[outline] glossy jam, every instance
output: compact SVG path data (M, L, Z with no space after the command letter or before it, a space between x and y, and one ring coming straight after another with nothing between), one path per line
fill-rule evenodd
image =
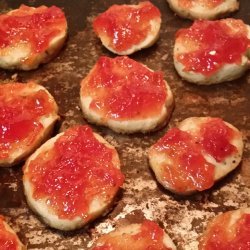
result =
M153 72L135 61L126 57L117 57L113 59L106 57L101 57L95 66L87 83L82 88L82 92L83 96L92 96L93 100L90 106L91 109L105 117L118 120L127 119L141 119L158 115L161 111L164 105L167 95L166 86L161 72Z
M188 133L180 130L177 128L173 128L166 133L164 137L163 137L155 144L151 150L156 150L158 153L161 152L167 156L170 160L172 164L162 164L163 171L164 181L169 183L172 188L179 192L184 192L188 190L197 190L201 191L209 188L213 185L214 181L214 166L206 161L201 152L201 148L197 141Z
M86 126L77 126L66 131L55 143L53 149L46 153L41 153L35 160L30 163L28 176L29 180L34 186L33 198L38 199L46 199L48 204L56 213L61 219L71 219L79 216L87 220L89 219L88 211L90 203L94 197L109 203L123 182L124 178L121 172L116 166L117 162L114 162L115 151L107 147L95 138L90 127Z
M229 24L224 21L195 21L191 27L187 29L181 29L176 36L178 43L187 44L191 41L197 45L197 49L190 51L192 52L182 53L177 55L177 60L183 64L185 71L191 71L202 74L206 76L209 76L217 71L225 64L241 64L242 55L245 54L250 43L247 34L246 25L240 20L226 19Z
M223 3L226 0L178 0L178 5L182 7L183 8L191 8L198 4L202 6L204 6L210 9L214 8Z
M0 16L0 48L5 48L5 47L20 43L27 43L31 44L33 53L37 53L45 51L48 47L50 41L62 31L66 31L66 20L63 12L58 8L54 6L48 8L44 6L39 7L35 9L24 5L20 5L22 6L16 11L11 13L4 14Z
M27 94L23 94L27 86L28 85L22 84L5 84L0 86L0 159L8 156L16 147L20 147L20 145L27 146L31 144L35 139L43 127L39 120L41 116L48 114L53 111L54 105L44 90L40 90L27 96ZM29 88L34 88L34 85L28 84Z
M160 11L153 5L149 2L146 1L141 3L135 7L128 5L115 5L111 6L108 10L101 14L94 20L93 25L95 31L98 35L107 37L109 41L109 46L119 52L124 51L130 49L134 45L141 43L147 36L151 30L151 26L150 21L154 19L159 19L160 22Z
M201 141L202 146L208 154L209 154L219 162L221 162L227 157L237 152L237 148L229 142L234 138L235 134L235 131L227 126L226 125L221 119L217 119L215 118L203 124L201 128L201 133L200 138L202 138Z
M18 244L16 238L16 236L12 233L6 230L4 224L3 225L3 220L0 216L0 249L3 250L17 250L18 248Z
M228 212L222 215L221 215L213 222L206 235L202 238L199 249L202 250L246 250L250 249L250 214L243 214L236 222L233 226L230 223L230 217L233 212Z
M110 234L104 235L97 241L97 245L102 245L93 248L92 250L128 250L126 249L141 250L143 249L148 250L171 250L171 248L166 247L163 243L164 231L155 223L151 221L144 221L141 225L140 232L136 234L131 235L127 234L117 235L113 235L112 232Z

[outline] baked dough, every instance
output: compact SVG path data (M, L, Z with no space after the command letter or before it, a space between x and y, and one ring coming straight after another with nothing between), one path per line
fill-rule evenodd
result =
M4 14L0 15L0 32L1 36L0 45L0 67L6 69L13 69L30 70L35 69L42 63L46 63L54 57L55 57L62 47L66 39L67 33L67 22L64 14L60 8L54 6L50 7L42 6L35 8L22 5L17 9L13 10Z
M95 245L91 250L111 249L120 250L125 250L129 249L138 250L152 249L165 250L176 250L176 247L169 236L154 222L146 220L140 224L132 224L120 227L113 231L105 235L103 235L96 241Z
M239 9L239 4L237 0L219 0L215 1L209 0L167 0L171 9L175 12L180 16L185 18L194 19L210 19L210 20L225 16L230 13L235 11Z
M44 87L33 82L29 82L25 84L19 83L0 84L0 167L8 167L16 164L23 160L37 148L47 138L48 138L52 131L55 123L59 118L57 105L54 99Z
M24 190L28 204L32 210L38 214L43 221L51 227L65 231L72 230L82 227L90 221L106 213L112 204L114 197L122 184L124 179L123 175L120 170L120 163L118 155L114 147L97 134L93 132L91 128L87 126L76 126L65 131L50 139L32 154L27 160L23 169L24 174L23 178Z
M249 238L250 232L249 224L250 216L250 208L242 208L237 210L225 212L217 216L208 224L207 228L203 234L199 241L199 250L211 250L232 249L240 249L245 250L249 249L250 241L250 236Z
M243 75L249 68L249 51L250 27L240 20L228 18L217 21L195 21L193 25L186 29L182 29L177 32L174 47L174 66L178 73L183 79L196 84L207 85L219 83L236 79Z
M161 15L159 9L147 0L136 5L113 5L107 10L103 13L99 14L94 20L93 25L95 31L97 35L101 40L102 44L109 50L114 53L120 55L129 55L139 50L152 46L157 40L159 36L161 23Z
M124 56L114 58L100 57L96 64L86 77L81 81L80 99L82 111L87 120L93 123L106 126L117 132L123 133L146 132L154 130L166 124L173 108L173 96L170 88L164 79L161 72L154 72L146 67L146 66Z
M197 191L202 191L213 186L215 182L222 178L238 166L241 160L243 151L243 141L241 133L232 125L218 118L206 117L192 117L184 120L178 124L177 128L170 129L162 138L149 149L149 162L151 167L154 172L157 179L164 187L172 192L183 195L187 195Z
M26 248L19 239L15 232L14 231L6 222L4 217L2 216L0 216L0 249L3 250L13 249L14 250L26 250Z

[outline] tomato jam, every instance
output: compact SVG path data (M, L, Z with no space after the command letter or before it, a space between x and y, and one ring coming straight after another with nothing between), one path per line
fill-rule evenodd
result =
M109 39L109 47L110 47L119 52L121 52L129 49L133 46L143 42L148 35L151 31L151 21L157 19L157 22L160 22L161 15L159 10L153 5L149 2L145 1L136 6L126 5L115 5L111 6L108 10L96 17L93 23L94 31L100 36L105 36L105 39Z
M17 250L18 248L18 243L16 237L16 235L11 232L7 231L3 222L3 218L0 217L0 249L3 250Z
M228 212L221 215L216 218L212 223L208 230L202 238L199 247L200 250L246 250L250 249L250 214L244 214L236 221L234 225L231 224L231 217L234 212Z
M171 248L166 247L163 243L164 233L163 229L161 229L155 222L145 220L141 225L138 233L134 234L130 234L124 233L122 235L116 234L118 235L113 235L113 233L101 236L99 240L97 241L97 245L101 245L91 249L94 250L113 250L117 249L122 250L126 250L130 248L134 250L139 250L143 249L148 250L171 250Z
M201 143L204 150L219 162L221 162L227 157L237 152L237 148L229 142L233 139L234 139L235 133L235 131L231 128L226 125L221 119L217 118L213 118L207 122L202 125L201 130L200 139L201 137Z
M191 42L196 44L197 49L184 53L177 54L177 60L184 65L184 71L191 71L202 74L206 76L209 76L216 72L226 64L240 64L242 60L242 57L246 52L250 44L247 35L247 29L245 24L241 20L225 19L226 20L212 21L195 21L191 27L187 29L182 29L176 33L177 43L188 44Z
M31 83L27 84L14 83L16 84L6 84L0 85L0 159L4 159L16 148L21 146L26 147L33 143L43 128L43 126L39 121L42 116L47 115L54 111L54 103L48 95L45 90L39 90L34 92L28 93L28 89L30 91L38 86Z
M66 32L67 23L63 12L57 7L53 6L49 8L42 6L35 8L29 7L21 4L20 8L9 13L0 15L0 49L6 48L6 47L22 43L31 45L31 52L36 53L44 52L48 47L50 42L58 35L62 32Z
M143 119L158 115L163 109L167 96L166 84L164 80L161 72L153 72L141 64L127 57L117 57L113 59L106 57L101 57L96 64L88 79L82 83L82 96L91 96L93 100L90 105L91 109L105 117L111 119L121 120L130 119Z
M169 183L170 187L174 189L178 192L184 192L188 190L197 190L201 191L210 188L214 183L214 166L206 161L201 152L201 147L197 143L197 142L188 132L182 131L177 128L173 128L166 133L150 150L156 150L158 153L163 152L170 161L170 163L162 163L163 173L163 180Z
M117 191L124 181L124 176L118 168L119 164L116 151L99 142L94 135L91 128L87 126L77 126L67 130L64 134L59 137L54 144L54 147L48 151L40 153L34 160L30 162L28 171L25 177L30 181L33 187L33 198L37 200L42 199L46 200L46 204L56 213L59 218L64 219L72 219L79 216L85 220L89 220L89 208L94 198L101 202L110 203Z

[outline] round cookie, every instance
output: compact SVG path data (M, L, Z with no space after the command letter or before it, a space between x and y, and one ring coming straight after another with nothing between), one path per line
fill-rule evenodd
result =
M157 179L164 187L172 192L183 195L187 195L197 191L202 191L211 188L215 182L222 178L238 166L241 160L243 151L243 141L241 133L235 127L219 118L205 117L192 117L186 119L179 123L177 127L171 129L150 148L148 155L150 165L155 174Z
M245 250L249 249L250 243L250 229L249 225L250 217L250 208L242 208L240 209L223 213L215 217L208 225L205 231L199 241L199 250L213 250L240 249Z
M161 15L159 9L147 0L136 5L113 5L107 10L103 13L99 14L95 19L93 23L93 27L97 35L101 40L102 44L109 50L114 53L120 55L128 55L133 53L144 48L152 46L157 40L159 36L160 29L161 23Z
M239 4L237 0L215 0L217 1L209 0L167 0L171 9L175 12L180 16L185 18L194 19L210 19L210 20L225 16L230 13L235 11L239 9Z
M164 125L167 121L173 108L173 95L161 72L154 72L146 67L146 66L127 57L123 56L114 58L100 57L96 64L85 78L81 82L80 98L81 106L84 115L90 122L106 126L117 132L123 133L146 132L154 130Z
M156 223L151 221L146 220L139 224L132 224L120 227L113 231L105 235L103 235L96 241L95 246L90 249L93 250L101 250L108 249L125 250L129 249L138 250L152 249L153 250L176 250L176 247L169 236L165 233L163 229L159 227Z
M25 84L19 83L0 84L0 166L5 167L14 165L25 159L30 154L51 134L55 123L59 119L57 105L54 99L44 87L33 82L29 82Z
M234 19L224 19L216 21L195 21L191 27L184 29L182 29L177 32L174 46L174 66L178 73L183 79L196 84L207 85L219 83L236 79L243 75L249 67L249 60L250 28L240 20Z
M18 237L11 227L7 224L3 216L0 216L0 249L3 250L10 250L8 249L15 250L25 250L26 248L19 239Z
M50 7L42 6L35 8L22 5L17 9L13 10L4 14L0 15L0 32L1 36L0 43L0 67L6 69L14 69L29 70L36 69L41 63L45 63L55 57L62 47L66 39L67 33L67 22L64 14L61 9L55 6Z
M24 190L28 203L31 209L38 214L45 223L54 228L67 231L76 229L82 227L92 220L107 212L111 205L116 194L123 183L124 177L120 170L120 163L118 155L114 147L107 142L100 136L92 131L91 127L85 126L75 126L47 141L28 158L23 169L24 174L23 178Z

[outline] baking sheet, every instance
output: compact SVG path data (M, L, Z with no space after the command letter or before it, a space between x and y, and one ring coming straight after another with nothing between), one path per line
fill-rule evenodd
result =
M173 91L175 99L175 108L169 124L164 129L150 134L120 135L106 128L93 126L94 130L99 133L117 149L122 163L122 170L126 177L123 187L116 200L114 208L105 216L99 219L82 229L67 233L52 229L43 224L34 213L29 210L23 194L22 177L22 164L12 168L0 168L0 212L17 232L21 240L30 249L87 249L99 235L110 231L117 226L135 222L140 222L145 218L154 220L164 227L179 249L196 250L198 245L197 240L209 220L219 213L238 208L250 206L250 78L249 72L236 81L213 86L196 86L181 80L175 72L172 60L173 41L176 30L190 25L191 21L182 19L173 14L164 0L154 0L153 3L160 8L162 15L162 26L159 40L153 47L134 54L130 57L143 63L155 70L162 70L166 79ZM211 189L207 191L187 197L181 197L164 190L157 182L148 164L147 157L147 149L170 128L178 122L190 116L219 116L239 128L243 133L245 144L243 160L239 167ZM138 3L134 1L63 0L43 1L34 0L22 1L0 0L0 7L1 11L17 8L22 3L32 6L38 6L44 4L50 5L54 4L64 9L69 25L69 36L65 46L57 58L35 70L28 72L15 71L9 72L0 69L0 78L2 82L8 82L14 79L21 81L34 80L45 86L55 98L60 108L61 121L55 129L55 134L74 124L86 124L79 107L79 96L80 80L85 77L100 55L114 56L103 47L93 31L91 23L94 17L99 13L104 11L113 4L132 3ZM250 7L249 0L240 0L240 10L231 16L243 19L246 23L250 24Z

